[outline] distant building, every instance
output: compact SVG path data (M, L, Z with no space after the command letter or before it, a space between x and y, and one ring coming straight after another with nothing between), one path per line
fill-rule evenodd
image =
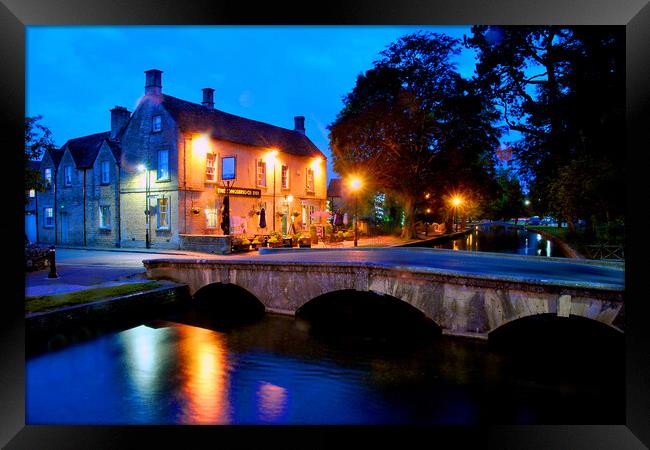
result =
M230 184L230 234L239 235L267 234L274 230L286 233L294 219L295 229L306 228L313 221L311 214L326 207L326 172L325 155L306 137L303 116L294 117L294 130L287 129L229 114L214 108L213 89L203 88L201 104L188 102L162 93L162 71L154 69L145 72L145 93L132 113L119 105L111 110L111 130L69 140L59 149L45 154L40 165L40 171L48 186L45 192L38 193L38 240L45 243L93 246L144 247L146 243L147 223L145 211L149 209L148 232L151 248L180 248L181 235L222 235L222 210L226 184ZM267 226L260 229L260 211L265 210Z

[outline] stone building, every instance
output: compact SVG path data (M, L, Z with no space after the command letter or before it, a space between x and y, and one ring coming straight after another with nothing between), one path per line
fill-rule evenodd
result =
M291 130L229 114L214 108L214 89L203 88L201 104L194 103L162 94L162 71L154 69L145 72L145 91L132 114L126 108L117 106L111 110L111 131L68 140L60 149L45 154L40 165L41 174L49 183L49 189L38 194L38 222L39 242L87 246L145 247L178 249L191 236L223 235L222 227L225 190L229 192L230 234L251 236L276 231L287 233L293 224L296 230L305 229L313 221L312 212L325 209L326 193L326 172L325 155L305 136L304 117L294 117L295 127ZM267 225L263 228L259 226L263 209Z

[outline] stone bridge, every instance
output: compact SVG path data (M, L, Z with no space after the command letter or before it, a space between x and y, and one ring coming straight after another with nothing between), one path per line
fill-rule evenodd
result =
M487 253L454 252L448 250L416 248L393 248L389 249L321 250L277 250L247 258L173 259L143 260L149 278L168 279L187 284L192 295L205 286L215 283L231 283L251 292L271 312L294 315L297 310L311 300L324 294L351 289L388 295L410 304L441 327L444 334L484 338L493 330L516 319L541 314L553 314L561 317L580 316L595 320L622 332L624 328L624 265L562 258L533 257Z

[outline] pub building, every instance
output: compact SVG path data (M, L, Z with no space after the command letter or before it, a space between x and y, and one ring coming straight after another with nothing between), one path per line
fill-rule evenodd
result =
M125 107L116 106L111 110L110 131L68 140L61 148L45 154L40 165L40 171L47 184L47 191L38 193L38 236L41 243L98 247L140 247L182 249L191 237L222 236L225 227L233 236L251 236L276 231L285 234L293 230L307 230L310 224L318 221L311 214L326 208L326 157L306 136L304 116L295 116L293 130L229 114L214 107L214 88L202 88L200 104L191 102L162 93L162 71L153 69L145 72L145 91L131 114ZM229 191L229 228L224 226L224 201Z

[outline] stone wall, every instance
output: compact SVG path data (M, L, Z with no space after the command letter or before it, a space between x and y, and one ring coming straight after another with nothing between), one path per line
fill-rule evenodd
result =
M232 243L232 236L228 235L194 235L180 234L180 248L183 250L193 251L218 254L227 254L231 253Z

